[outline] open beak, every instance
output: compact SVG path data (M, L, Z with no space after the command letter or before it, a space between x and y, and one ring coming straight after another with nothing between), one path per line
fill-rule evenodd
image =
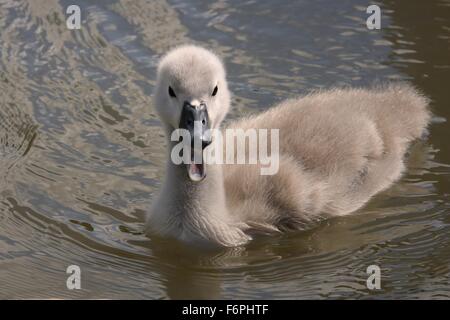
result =
M211 144L210 123L206 105L203 103L197 106L193 106L188 102L184 102L181 114L179 128L188 130L190 134L191 140L190 144L191 146L191 162L186 164L187 166L188 174L190 179L197 182L203 180L206 176L206 167L204 161L203 150L210 144Z

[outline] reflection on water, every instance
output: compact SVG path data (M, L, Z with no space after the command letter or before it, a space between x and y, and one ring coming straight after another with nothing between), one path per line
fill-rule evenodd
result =
M121 0L106 2L76 1L82 12L82 30L70 31L65 26L65 8L75 1L42 1L0 1L0 298L399 298L450 298L450 235L450 151L448 140L450 61L450 3L446 1L384 1L378 4L382 7L382 30L367 30L365 24L367 3L361 0L331 1L279 1L276 6L270 1L241 1ZM397 79L409 80L431 98L435 116L428 141L416 143L410 152L408 172L400 182L371 201L368 206L355 215L326 221L314 230L255 240L245 247L211 252L200 252L169 240L146 238L142 232L145 211L161 181L164 164L164 141L160 124L153 111L151 97L158 57L173 46L187 41L214 48L226 61L231 89L234 93L231 119L267 108L282 99L295 96L316 88L347 85L363 85ZM382 291L370 292L365 285L367 265L378 264L382 271ZM66 267L73 264L80 265L82 272L82 291L66 290Z

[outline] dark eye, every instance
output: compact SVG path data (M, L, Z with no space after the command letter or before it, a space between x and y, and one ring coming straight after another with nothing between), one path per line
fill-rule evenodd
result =
M212 96L215 96L216 95L218 91L218 87L216 85L212 93Z
M170 96L175 98L176 96L176 95L173 89L169 86L168 91L168 92Z

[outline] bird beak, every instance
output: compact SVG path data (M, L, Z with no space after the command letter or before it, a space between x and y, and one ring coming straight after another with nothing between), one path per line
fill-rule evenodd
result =
M203 180L206 176L206 167L204 161L203 150L212 142L210 130L210 123L207 109L205 104L200 104L197 106L193 106L188 102L184 102L181 114L179 126L180 129L186 129L190 134L191 139L190 143L191 147L191 161L187 164L188 175L191 180L197 182Z

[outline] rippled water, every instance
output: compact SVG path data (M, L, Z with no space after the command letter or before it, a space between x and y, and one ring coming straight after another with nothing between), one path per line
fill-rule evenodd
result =
M64 1L0 1L0 298L422 298L450 298L450 125L450 1L388 1L378 2L382 10L382 29L369 31L365 26L367 2L360 0L331 1L230 1L170 0ZM434 117L428 140L414 144L409 159L409 170L402 180L375 198L356 215L328 220L313 230L257 240L244 247L214 252L201 252L168 240L148 239L142 232L144 213L161 183L165 158L162 131L153 110L151 97L158 57L176 44L193 42L216 50L225 60L234 97L231 118L262 110L285 98L303 94L314 88L347 85L363 86L378 82L401 79L411 82L431 98ZM74 2L82 8L82 30L68 30L65 25L65 9ZM370 291L366 288L366 267L372 264L380 265L382 274L382 290ZM66 267L73 264L80 265L82 273L82 290L69 291L66 287Z

